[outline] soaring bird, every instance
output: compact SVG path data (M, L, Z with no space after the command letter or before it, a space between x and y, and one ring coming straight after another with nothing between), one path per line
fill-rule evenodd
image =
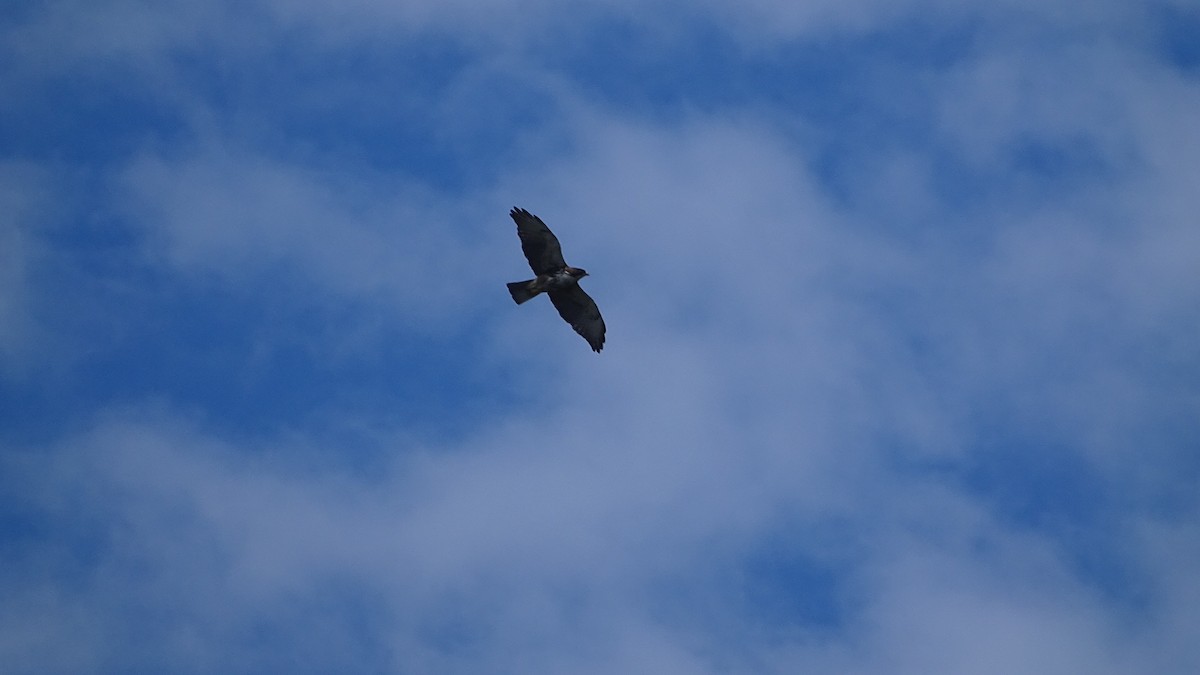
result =
M509 214L516 224L523 252L536 276L531 280L509 283L507 287L514 301L519 305L545 291L560 315L598 353L602 350L605 339L605 324L595 302L579 285L579 280L588 274L585 270L569 266L565 263L558 240L541 219L522 208L514 207Z

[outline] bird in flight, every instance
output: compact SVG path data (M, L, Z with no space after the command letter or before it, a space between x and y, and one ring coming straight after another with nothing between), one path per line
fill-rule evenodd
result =
M595 302L579 285L579 280L588 274L584 269L568 266L564 261L559 241L541 219L522 208L514 207L509 214L516 224L523 252L536 276L534 279L506 284L514 301L519 305L544 292L549 295L550 300L562 318L598 353L602 350L605 339L605 324Z

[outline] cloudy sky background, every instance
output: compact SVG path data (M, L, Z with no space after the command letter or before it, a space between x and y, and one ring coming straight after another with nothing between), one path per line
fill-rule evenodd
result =
M0 671L17 672L1200 673L1200 114L1200 12L1192 2L855 0L550 3L528 0L190 2L6 2L0 14ZM597 356L541 301L515 308L503 283L529 276L507 210L519 204L548 221L607 318L608 344Z

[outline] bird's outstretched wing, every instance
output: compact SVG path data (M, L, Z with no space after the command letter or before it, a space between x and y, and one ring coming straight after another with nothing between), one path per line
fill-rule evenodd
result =
M555 236L540 218L523 209L514 207L509 214L516 224L523 251L535 275L550 274L566 266L559 242Z
M595 352L599 353L604 345L606 328L603 319L595 302L584 290L575 284L560 290L549 290L548 296L562 318L570 324L574 330L584 338Z

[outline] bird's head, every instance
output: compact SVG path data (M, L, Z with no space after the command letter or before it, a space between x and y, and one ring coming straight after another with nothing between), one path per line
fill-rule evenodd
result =
M584 269L580 268L570 268L569 273L573 278L579 279L589 275Z

